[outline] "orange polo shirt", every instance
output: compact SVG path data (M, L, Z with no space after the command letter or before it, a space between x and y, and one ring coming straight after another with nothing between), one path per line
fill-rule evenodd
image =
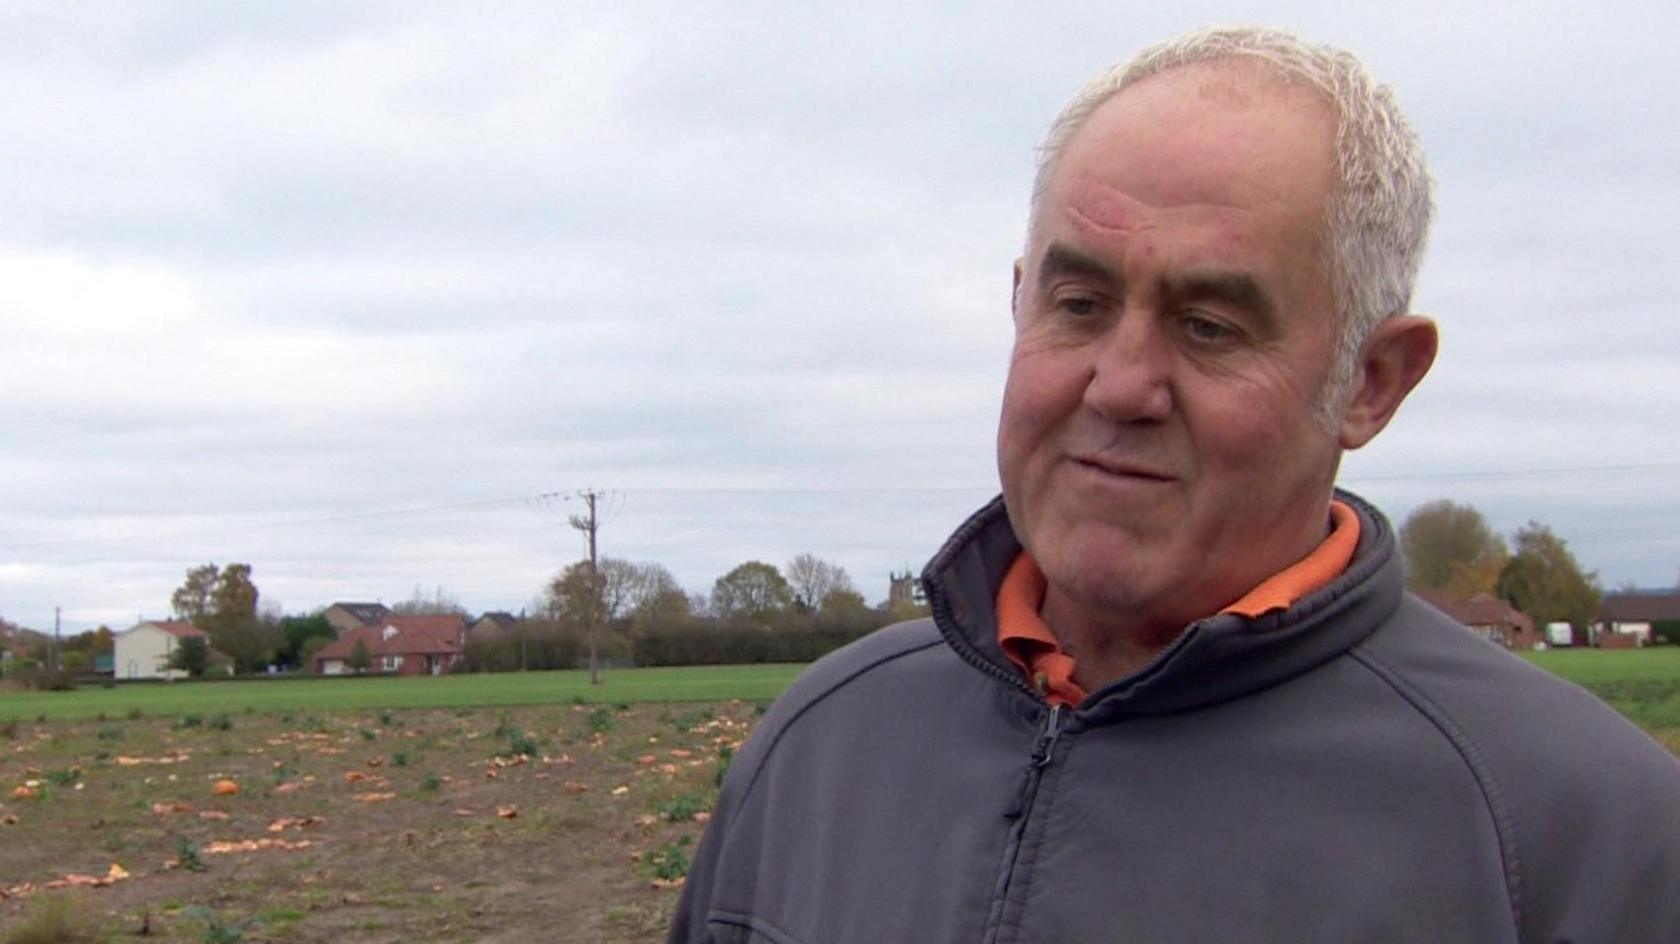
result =
M1037 690L1052 704L1079 705L1088 694L1074 681L1075 659L1061 648L1058 640L1039 615L1046 589L1046 579L1028 553L1023 550L1011 565L999 589L996 604L999 643L1007 657L1024 672ZM1331 532L1308 556L1267 579L1221 611L1251 618L1288 607L1300 598L1328 584L1343 572L1352 558L1360 532L1358 517L1345 502L1330 502Z

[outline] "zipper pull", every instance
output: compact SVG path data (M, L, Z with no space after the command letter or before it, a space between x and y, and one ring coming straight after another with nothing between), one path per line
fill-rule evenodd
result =
M1005 818L1013 820L1021 816L1029 804L1029 798L1044 767L1048 766L1057 739L1061 731L1061 717L1064 706L1058 703L1052 706L1043 725L1039 730L1028 765L1023 771L1015 798L1004 813Z
M1055 744L1061 732L1061 715L1064 707L1060 702L1052 706L1043 728L1040 732L1032 755L1031 766L1037 770L1049 765Z

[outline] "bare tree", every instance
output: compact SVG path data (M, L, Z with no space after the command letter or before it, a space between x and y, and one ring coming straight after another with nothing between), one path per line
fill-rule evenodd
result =
M418 584L408 599L392 604L391 609L393 614L407 616L430 615L466 615L467 611L455 596L438 585L429 596Z
M856 592L853 582L843 567L825 560L811 553L801 553L792 558L787 565L785 576L794 593L797 603L807 611L813 612L820 608L829 594L838 591Z

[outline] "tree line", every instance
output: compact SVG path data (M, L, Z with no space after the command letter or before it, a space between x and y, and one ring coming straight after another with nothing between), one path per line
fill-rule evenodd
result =
M1547 525L1532 520L1514 532L1508 545L1475 507L1443 499L1420 506L1407 517L1400 530L1400 545L1407 564L1407 584L1414 589L1435 589L1461 599L1483 592L1492 593L1533 618L1538 628L1553 622L1566 622L1582 630L1598 616L1604 595L1596 571L1584 571L1564 540Z
M871 607L843 567L809 553L794 556L782 569L760 560L746 560L715 580L708 594L688 594L662 564L605 557L592 569L587 559L566 566L547 583L516 625L504 631L479 634L469 640L461 667L469 672L571 667L583 660L589 627L596 626L601 656L611 663L646 665L806 662L886 624L926 614L926 608L902 599Z
M926 609L903 599L871 606L842 566L805 552L780 567L758 560L746 560L715 580L708 594L688 594L665 565L610 557L572 562L546 581L513 625L471 634L458 666L465 671L573 668L586 652L588 628L595 627L602 656L613 663L644 665L807 661L885 624L926 614ZM290 616L263 606L249 563L207 564L190 568L169 601L173 615L205 631L208 641L186 639L171 652L171 667L199 677L225 657L238 674L265 673L271 665L288 671L309 670L314 654L338 637L322 610ZM455 597L440 586L429 592L417 587L411 597L390 606L396 615L470 615ZM346 660L352 671L369 668L372 656L364 647Z

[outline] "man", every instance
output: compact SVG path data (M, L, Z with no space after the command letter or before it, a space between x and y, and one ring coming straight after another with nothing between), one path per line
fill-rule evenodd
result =
M1406 594L1391 525L1358 498L1332 488L1340 455L1379 433L1435 357L1435 326L1406 312L1430 216L1429 182L1416 139L1390 97L1352 57L1269 30L1207 31L1152 50L1084 89L1049 132L1014 285L1015 342L998 437L1003 496L963 524L924 572L934 618L890 627L815 665L775 706L733 765L678 907L671 940L724 942L1259 941L1531 942L1680 941L1680 767L1666 751L1586 694L1508 656Z

